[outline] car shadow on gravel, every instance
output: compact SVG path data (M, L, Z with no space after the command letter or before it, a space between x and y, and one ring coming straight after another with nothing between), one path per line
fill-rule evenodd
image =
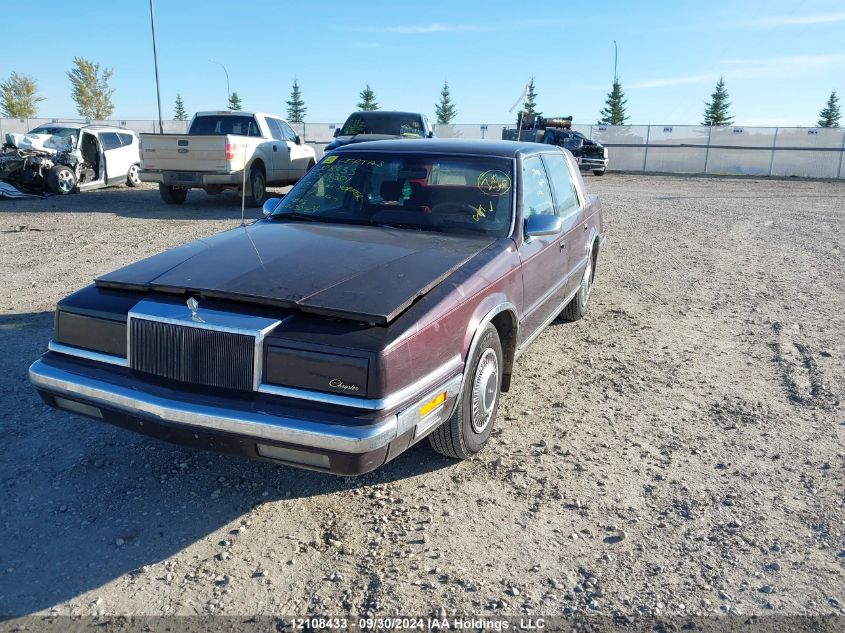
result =
M137 188L115 187L100 190L63 196L54 195L46 198L31 198L0 201L0 218L4 212L94 213L114 214L123 217L146 219L201 220L232 218L236 220L240 219L241 207L241 197L236 192L226 191L216 195L210 195L201 190L190 190L185 203L178 205L167 204L162 201L156 188L143 187ZM245 207L244 218L250 221L262 217L261 209ZM288 191L289 187L269 189L268 197L278 196Z
M21 615L48 609L119 578L133 584L144 566L165 561L192 544L205 539L213 543L223 538L241 517L260 505L277 502L283 505L299 498L318 497L407 478L451 466L453 462L434 453L424 442L374 472L356 477L340 477L305 471L269 463L179 447L86 418L47 408L28 383L27 367L43 351L52 329L52 312L0 315L0 371L6 379L0 389L4 411L0 423L3 441L0 447L0 521L6 534L15 535L4 544L0 584L0 615ZM285 536L276 530L272 537ZM306 513L305 524L313 519Z

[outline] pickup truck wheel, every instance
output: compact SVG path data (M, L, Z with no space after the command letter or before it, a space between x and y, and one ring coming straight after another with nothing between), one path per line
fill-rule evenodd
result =
M488 324L483 331L477 347L470 362L471 370L468 374L453 415L429 435L429 440L434 450L446 456L458 459L467 459L481 451L489 439L494 423L498 407L501 390L503 359L501 343L496 329L492 324Z
M250 194L246 198L246 205L250 207L259 207L263 204L266 193L266 181L263 169L257 165L253 165L249 173Z
M593 174L596 176L602 176L605 174L605 170L593 170Z
M586 267L577 293L561 313L561 317L567 321L577 321L585 316L588 306L592 288L593 278L592 248L591 247Z
M56 165L50 169L47 175L47 183L48 187L51 191L60 195L66 195L71 193L75 190L77 183L75 174L73 170L65 165Z
M127 175L127 179L126 184L130 187L136 187L141 184L140 173L140 166L136 164L130 165Z
M182 204L185 200L188 192L187 189L171 186L172 185L159 184L159 189L160 195L163 201L168 204Z

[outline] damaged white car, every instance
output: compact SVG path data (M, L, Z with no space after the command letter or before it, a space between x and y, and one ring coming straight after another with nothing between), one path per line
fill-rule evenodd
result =
M8 133L0 155L0 179L24 190L40 192L45 191L64 195L77 191L84 191L122 184L133 187L139 185L140 157L138 136L129 129L99 125L51 123L40 126L25 134Z

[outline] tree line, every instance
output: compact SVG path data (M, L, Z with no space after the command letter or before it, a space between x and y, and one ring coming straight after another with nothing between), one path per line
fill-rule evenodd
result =
M110 86L113 68L101 68L100 64L80 57L74 57L72 68L66 74L71 86L71 94L80 116L92 120L108 120L114 109L112 98L114 91ZM0 110L4 116L15 118L32 118L37 115L38 104L45 99L38 95L37 81L33 78L13 71L5 81L0 84ZM734 119L730 112L730 101L724 78L720 77L713 92L705 105L701 124L705 126L732 126ZM615 77L598 121L599 125L624 125L628 119L627 103L620 79ZM444 81L438 102L434 104L437 124L451 124L457 115L457 108L452 98L448 81ZM302 124L308 111L297 79L293 80L289 101L286 101L288 121ZM841 113L838 94L834 89L819 114L817 127L840 127ZM543 114L537 110L537 93L533 76L527 86L523 106L519 116ZM379 105L375 92L368 82L359 94L358 110L378 110ZM183 122L190 117L179 92L175 101L173 118ZM230 93L227 105L230 110L241 110L244 106L237 91Z

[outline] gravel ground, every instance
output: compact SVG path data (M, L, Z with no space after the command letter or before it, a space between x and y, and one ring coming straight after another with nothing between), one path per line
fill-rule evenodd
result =
M421 444L374 473L355 478L338 478L185 449L44 407L27 382L26 367L46 348L55 301L99 274L174 245L233 226L239 220L238 198L192 193L181 208L162 205L155 190L118 188L64 198L0 202L0 500L0 614L119 614L444 614L819 614L845 613L845 287L845 183L611 175L587 180L589 191L602 194L609 240L588 318L574 324L554 323L519 361L511 393L504 397L491 443L476 459L454 464Z

